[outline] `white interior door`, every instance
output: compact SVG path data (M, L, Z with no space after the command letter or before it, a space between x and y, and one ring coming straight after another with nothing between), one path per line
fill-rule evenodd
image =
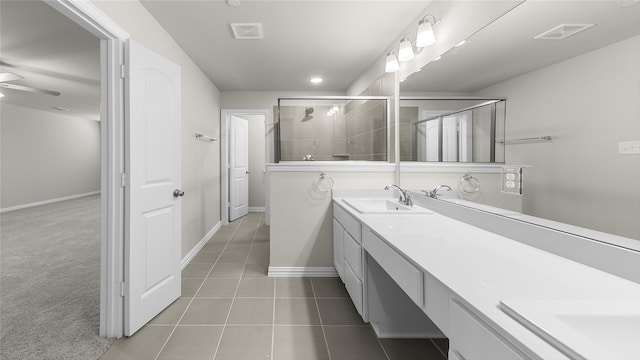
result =
M248 168L248 121L231 115L229 127L229 168L230 170L229 175L230 179L229 184L229 220L233 221L247 214L248 212L248 177L249 173Z
M125 335L130 336L179 297L181 292L181 196L185 193L181 192L180 135L180 67L137 43L129 41L127 47L129 74L125 82L128 96L126 120L126 150L128 155L126 171L129 175L129 185L126 192L125 276Z
M456 116L450 116L442 118L442 143L441 145L439 139L440 133L440 121L436 119L425 122L426 142L426 161L439 161L439 152L442 147L442 161L458 161L457 119Z
M472 121L472 111L468 111L458 115L458 122L459 142L459 162L473 162L473 144Z

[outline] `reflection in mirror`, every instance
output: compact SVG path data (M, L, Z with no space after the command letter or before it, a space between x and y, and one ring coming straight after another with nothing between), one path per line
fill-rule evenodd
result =
M505 140L520 139L552 139L551 141L511 142L505 144L505 164L530 165L524 169L525 186L522 199L522 212L529 217L553 221L625 237L631 241L640 239L640 154L627 154L621 150L627 142L640 141L640 80L640 2L623 0L593 1L526 1L471 36L464 46L453 48L443 54L439 61L432 61L400 84L400 97L457 96L504 97L508 99ZM559 39L541 35L563 24L595 24L581 32Z
M401 161L452 162L504 163L504 135L506 103L506 99L466 98L400 98L400 147Z
M388 135L388 97L338 97L334 98L318 97L307 98L278 98L278 106L274 109L276 122L276 137L275 146L276 162L289 161L345 161L349 160L384 161L388 159L387 143Z

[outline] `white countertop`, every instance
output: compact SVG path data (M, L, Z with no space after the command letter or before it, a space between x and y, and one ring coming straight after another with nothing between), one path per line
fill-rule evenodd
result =
M640 303L640 284L613 275L453 219L436 213L427 215L377 214L360 214L338 198L333 198L336 202L421 268L440 281L453 292L470 304L483 319L500 331L501 335L513 342L523 345L541 359L568 359L563 354L499 309L500 300L604 301L624 301Z

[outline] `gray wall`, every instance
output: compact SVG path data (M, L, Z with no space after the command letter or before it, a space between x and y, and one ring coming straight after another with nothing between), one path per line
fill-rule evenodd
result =
M93 3L129 33L132 39L158 53L181 67L182 113L181 139L182 143L182 181L184 191L182 221L182 256L187 255L220 221L220 142L207 143L195 140L195 133L201 133L218 138L220 126L220 93L215 85L187 55L138 1L93 1Z
M506 139L552 135L554 140L549 143L506 145L506 162L510 164L525 164L534 166L525 170L523 213L633 238L640 239L640 186L640 155L618 155L618 142L640 140L640 35L626 40L509 80L480 91L476 95L508 96Z
M5 209L100 191L100 123L95 121L71 117L55 113L29 109L2 103L0 110L1 157L0 162L0 208Z

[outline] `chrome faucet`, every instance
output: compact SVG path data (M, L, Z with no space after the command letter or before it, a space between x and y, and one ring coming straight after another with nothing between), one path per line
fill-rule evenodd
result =
M425 192L428 196L432 198L437 199L438 193L438 191L444 188L445 189L448 191L452 191L452 189L450 186L446 185L438 185L434 190L430 191L431 192L425 191Z
M385 190L388 190L392 188L396 188L400 193L400 196L398 201L406 205L411 206L413 205L412 201L410 196L406 194L406 191L396 185L387 185L386 187L385 185Z

